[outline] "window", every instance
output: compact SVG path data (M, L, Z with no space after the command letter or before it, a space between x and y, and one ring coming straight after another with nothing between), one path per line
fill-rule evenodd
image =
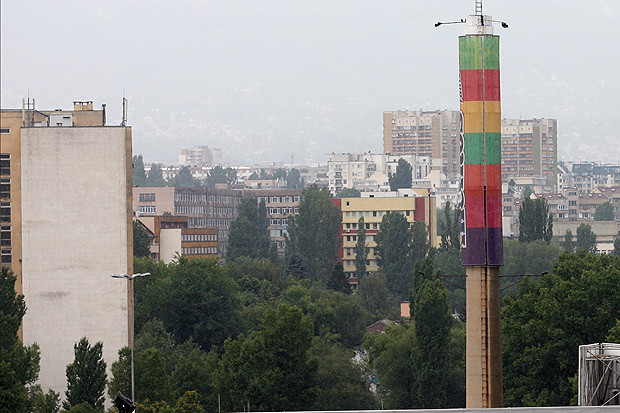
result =
M10 203L8 202L2 202L0 208L0 221L5 222L10 222L11 220L11 212Z
M5 264L6 265L11 264L11 250L9 249L2 249L1 252L1 264Z
M0 231L0 244L3 246L10 246L11 244L11 226L7 225L2 225Z
M0 159L0 175L10 175L10 154L1 154Z
M11 184L10 178L1 178L0 181L0 198L4 198L8 199L10 198L10 194Z
M156 200L156 196L155 193L143 193L139 194L139 201L142 202L153 202Z
M10 128L0 128L0 134L10 134Z
M151 214L155 214L156 212L156 207L153 205L149 205L145 206L139 206L138 208L138 212L143 213Z

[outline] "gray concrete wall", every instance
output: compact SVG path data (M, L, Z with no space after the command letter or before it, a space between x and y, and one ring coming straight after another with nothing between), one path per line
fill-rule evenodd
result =
M126 129L118 127L43 127L22 129L22 206L23 228L23 287L27 308L23 323L25 344L38 343L41 349L41 357L39 381L45 391L50 388L61 392L63 399L66 388L66 366L74 360L74 344L86 335L91 343L102 341L105 360L109 370L120 348L128 344L127 281L111 278L110 274L126 273L128 268L128 238L127 156Z

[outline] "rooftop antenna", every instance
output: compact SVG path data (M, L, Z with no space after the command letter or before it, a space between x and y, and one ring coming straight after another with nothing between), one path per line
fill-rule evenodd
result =
M127 100L125 97L125 89L123 89L122 109L122 119L121 126L126 126L127 116Z
M468 26L478 26L478 30L477 33L470 33L470 31L466 29L467 34L492 34L492 25L486 23L500 23L502 28L507 28L509 27L507 23L503 21L493 20L488 16L483 15L483 4L482 0L475 0L475 14L470 16L466 19L461 19L457 21L439 22L435 23L435 27L438 27L442 25L453 24L463 24L467 23ZM490 32L484 30L484 25L491 26Z

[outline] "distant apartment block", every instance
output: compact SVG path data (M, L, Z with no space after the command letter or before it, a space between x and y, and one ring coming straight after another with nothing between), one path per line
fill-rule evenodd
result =
M366 233L366 245L368 249L368 254L366 258L366 269L367 273L378 271L378 257L376 247L375 237L381 228L381 222L384 215L389 212L396 211L403 214L411 225L416 221L421 221L427 224L431 246L438 246L437 237L436 208L435 199L426 194L410 190L396 192L366 193L364 197L358 198L351 198L333 199L334 204L339 208L342 214L342 227L341 231L342 245L340 254L345 272L354 291L357 290L357 285L359 281L355 276L355 247L357 240L359 218L363 217Z
M599 187L609 187L620 186L620 165L609 164L603 165L591 162L581 162L577 163L560 161L558 164L558 169L557 184L560 191L565 188L575 188L582 193L587 193Z
M128 296L127 283L111 279L110 274L131 274L133 269L132 254L131 182L132 176L132 129L123 125L107 125L105 105L99 110L93 108L93 101L75 101L72 110L38 110L30 100L18 109L4 109L0 110L1 240L2 265L10 266L17 278L17 292L24 295L28 310L23 320L21 337L26 346L37 342L41 349L39 383L45 391L52 389L63 395L67 385L65 369L74 359L73 345L85 336L92 342L104 341L103 356L109 367L118 357L118 349L128 345Z
M222 151L218 148L210 148L207 146L196 146L190 149L179 149L178 163L182 166L198 167L207 166L215 166L222 163Z
M383 127L384 131L383 152L394 156L411 155L430 158L434 167L440 167L442 171L448 178L458 176L460 172L460 140L459 136L460 124L460 111L437 110L435 111L388 111L383 113Z
M557 119L531 119L527 120L509 119L502 119L502 142L501 146L502 180L513 178L540 176L545 178L548 187L556 188L557 178Z
M139 216L136 219L149 234L150 242L150 258L154 260L160 260L168 264L174 260L177 256L186 256L192 258L204 258L217 256L218 252L218 230L206 228L188 228L188 217L184 216L160 215L152 216Z
M396 173L397 162L402 158L412 166L412 180L424 178L428 176L431 170L431 161L430 157L424 157L411 154L403 155L373 154L369 153L363 154L332 154L328 158L328 179L330 192L335 195L345 188L353 188L363 191L389 191L389 175Z

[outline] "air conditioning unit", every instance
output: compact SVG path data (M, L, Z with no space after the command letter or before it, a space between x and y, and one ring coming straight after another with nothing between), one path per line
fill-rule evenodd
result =
M346 229L346 233L350 233L352 231L350 229Z

